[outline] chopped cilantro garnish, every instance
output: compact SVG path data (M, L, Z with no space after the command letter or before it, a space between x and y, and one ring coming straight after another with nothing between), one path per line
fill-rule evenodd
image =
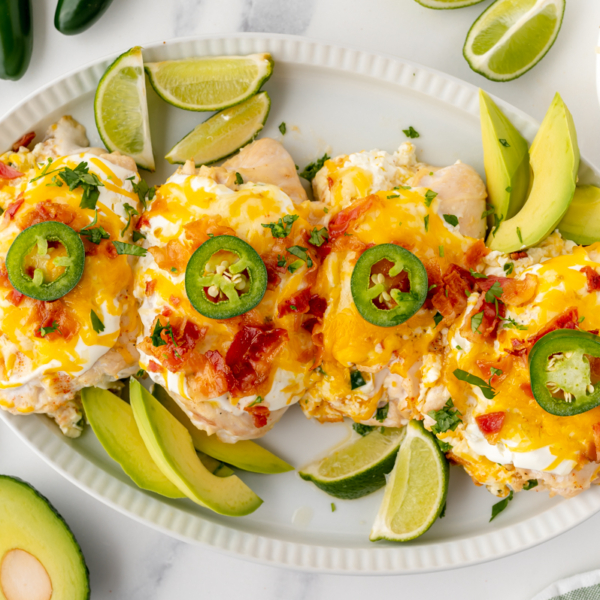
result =
M512 192L512 188L513 187L509 186L507 187L506 187L505 191L508 193Z
M145 376L146 372L144 369L139 369L135 375L135 377L141 378Z
M501 145L508 148L510 145L507 141L506 139L500 138L499 137L499 141Z
M332 502L331 505L331 512L335 512L336 511L336 507L335 503Z
M96 333L101 333L105 330L105 326L102 321L92 309L91 311L91 320L92 326L93 328Z
M428 190L425 194L425 207L429 207L438 194L432 190Z
M277 259L277 266L280 267L285 267L286 265L286 261L284 256L278 254Z
M502 215L498 216L495 212L494 214L494 225L493 234L494 236L497 232L503 220L504 216Z
M285 238L291 233L292 225L300 216L293 214L291 215L286 215L278 220L277 222L262 224L262 227L267 228L271 230L272 237L277 238Z
M488 278L485 274L477 272L471 268L469 269L470 275L476 279L486 279Z
M311 244L318 247L322 246L325 242L325 241L329 239L329 234L328 229L324 227L320 229L314 227L310 235L309 242Z
M440 257L444 257L445 253L444 252L444 247L445 246L441 245L439 247L439 255Z
M436 437L436 441L440 449L443 453L446 453L452 450L453 446L449 443L442 440Z
M121 236L124 236L131 223L131 220L132 216L139 216L139 213L134 207L127 203L124 204L124 209L127 215L128 215L128 219L126 224L124 228L121 232Z
M294 261L287 267L287 268L290 273L293 273L301 267L302 267L304 263L305 262L299 259Z
M156 187L154 186L150 187L143 179L140 179L139 183L134 183L134 176L131 177L126 180L131 181L134 193L136 193L144 209L148 208L147 207L147 202L153 200L156 194Z
M504 272L508 275L512 274L512 273L514 269L514 263L510 262L509 263L505 263L503 267Z
M167 329L167 326L163 326L160 321L160 317L157 320L151 336L152 345L155 347L159 347L167 344L162 338L161 334L163 330Z
M361 372L357 370L350 371L350 384L352 390L359 388L367 384Z
M363 437L369 433L374 429L374 426L365 425L360 423L355 423L352 424L352 426L353 430Z
M146 239L146 236L138 230L134 230L132 236L134 242L137 242L143 239Z
M508 496L499 502L492 506L492 512L490 522L495 519L498 515L506 509L509 503L513 498L513 491L511 490Z
M118 254L121 255L146 256L147 250L137 245L116 241L112 242L116 249Z
M523 486L524 491L528 491L534 488L538 485L538 480L536 479L529 479Z
M477 313L471 317L471 328L473 332L473 333L477 333L480 334L479 328L481 325L483 318L483 312L479 312Z
M453 226L457 226L459 222L457 217L455 215L449 214L444 214L443 217L445 221L449 224Z
M411 139L419 138L420 134L411 126L409 126L409 128L401 131L403 131L403 132L406 136L407 137Z
M481 391L485 398L490 400L495 397L496 393L492 386L487 382L481 378L471 374L465 371L460 369L456 369L453 373L456 378L462 381L464 381L474 386L479 387Z
M424 218L424 227L426 232L428 232L429 228L429 215L426 215Z
M427 415L437 422L432 427L432 432L435 434L443 433L447 431L454 431L461 422L461 413L454 406L452 399L450 397L442 409L429 411Z
M382 407L378 408L375 415L375 419L380 422L383 422L387 417L389 410L389 403Z
M437 327L442 320L443 320L443 316L440 312L436 312L436 313L433 318L434 318L435 327Z
M306 248L299 246L292 246L287 249L287 252L297 257L306 263L308 268L310 268L313 266L313 262Z
M49 334L55 332L61 333L59 327L58 323L54 320L51 325L51 326L44 327L40 327L40 333L41 337L44 337Z
M387 199L389 199L399 198L401 196L398 194L391 194L393 195L389 195L388 194Z
M285 122L282 122L278 127L278 128L282 135L285 135L287 131L287 127Z
M98 210L96 209L94 218L91 223L84 227L79 231L80 235L84 236L92 243L96 245L100 244L101 240L110 238L109 234L105 231L103 227L93 227L96 225L98 217Z
M503 318L502 321L504 327L508 329L515 329L524 331L528 330L528 327L524 325L518 323L515 319L511 318Z
M256 405L262 403L264 399L260 396L257 396L255 400L254 400L249 404L248 404L246 408L248 408Z
M69 187L70 192L79 187L84 190L80 204L80 208L94 210L99 196L99 187L104 187L104 185L95 173L89 173L88 162L82 161L73 169L66 167L58 172L58 176Z
M237 185L241 185L244 183L243 178L240 173L236 172L235 173L235 182Z
M313 180L317 172L322 168L324 164L330 157L326 152L322 157L306 166L304 170L299 174L299 176L309 181Z
M503 289L498 281L495 281L488 291L486 292L485 297L485 301L489 303L494 303L496 300L500 299L503 293Z
M520 228L518 227L517 226L516 231L517 235L521 244L523 244L523 240Z

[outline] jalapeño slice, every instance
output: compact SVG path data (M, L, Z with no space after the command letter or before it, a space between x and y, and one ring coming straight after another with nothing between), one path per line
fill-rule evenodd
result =
M64 296L76 286L83 274L85 262L85 251L83 243L78 233L70 227L60 222L49 221L36 224L27 228L18 235L10 247L6 259L6 267L10 281L14 288L26 296L43 301L54 301ZM59 248L66 250L66 256Z
M211 238L205 242L195 251L187 265L185 276L186 293L193 307L204 316L214 319L228 319L245 313L253 308L263 299L267 286L267 271L265 265L259 255L250 245L239 238L227 235L222 235Z
M421 261L413 254L400 246L393 244L381 244L373 247L365 251L358 260L352 274L351 283L351 291L357 310L365 320L379 327L390 327L398 325L407 320L419 310L427 297L428 285L427 273Z
M559 416L571 416L586 412L600 405L600 378L592 365L600 356L600 337L589 332L566 329L560 329L547 334L535 343L529 355L529 364L531 388L536 401L548 413Z

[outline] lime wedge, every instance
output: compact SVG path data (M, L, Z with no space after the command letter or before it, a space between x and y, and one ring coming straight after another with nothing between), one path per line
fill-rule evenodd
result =
M498 0L489 6L473 24L467 36L463 50L465 58L473 70L493 81L508 81L518 78L538 63L552 47L561 27L565 6L565 0Z
M165 158L171 163L184 163L188 160L194 160L196 166L213 163L225 158L253 140L262 129L269 113L270 105L270 99L267 92L261 92L242 103L217 113L199 125L172 148Z
M420 4L425 7L433 9L439 9L443 10L448 9L454 9L461 8L474 5L479 3L484 0L415 0Z
M304 479L312 482L318 487L330 495L343 499L354 499L362 497L379 489L386 484L385 475L391 471L397 454L405 434L405 429L378 428L361 438L343 447L326 458L311 464L299 472L300 476Z
M142 54L140 47L135 47L118 57L109 67L100 81L96 92L94 106L96 124L101 138L108 151L117 151L134 159L138 167L154 172L155 166L151 143Z
M195 58L146 64L145 68L152 86L160 97L170 104L183 109L195 111L209 111L220 110L242 102L254 95L272 74L273 62L269 54L254 54L246 56L228 56Z
M370 535L371 542L383 539L394 541L406 541L416 538L428 530L442 511L446 501L449 473L448 462L440 450L433 434L425 430L420 421L411 421L406 428L406 436L396 459L395 465L387 483L383 500Z

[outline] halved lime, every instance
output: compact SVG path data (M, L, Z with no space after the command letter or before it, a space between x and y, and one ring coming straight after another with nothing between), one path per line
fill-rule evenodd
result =
M376 491L386 484L385 475L392 470L396 455L405 435L405 429L385 428L378 428L361 438L343 447L326 458L311 464L298 473L303 479L311 481L318 487L330 495L343 499L356 499Z
M489 6L473 24L467 36L463 50L464 56L472 69L489 79L495 81L508 81L518 78L538 63L551 48L561 28L565 6L565 0L497 0Z
M134 159L138 167L154 172L155 166L151 142L146 95L142 53L140 47L134 47L117 58L109 67L100 81L96 92L94 106L96 124L101 138L108 151L117 151Z
M435 9L454 9L466 7L482 2L484 0L415 0L420 4L428 8Z
M246 56L233 56L203 57L146 64L145 68L152 86L160 97L170 104L183 109L195 111L207 111L220 110L237 104L254 95L272 74L273 62L269 54L254 54Z
M433 434L425 430L420 421L411 421L407 427L406 435L396 459L396 463L387 483L383 500L370 535L370 541L376 541L382 539L393 541L408 541L421 535L430 528L441 512L446 501L449 473L448 462L440 450Z
M194 160L196 166L212 163L221 160L234 153L240 148L253 140L262 129L268 116L270 105L270 99L267 92L261 92L242 103L217 113L199 125L172 148L165 158L171 163L183 164L188 160Z

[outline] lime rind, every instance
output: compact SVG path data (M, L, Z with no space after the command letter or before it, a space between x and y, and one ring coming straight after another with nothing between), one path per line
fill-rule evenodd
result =
M257 93L261 87L271 76L274 64L270 54L254 54L245 56L227 56L205 57L145 64L145 69L154 90L166 102L181 109L193 111L212 111L221 110L240 104Z
M321 460L315 461L299 472L300 477L305 480L310 481L329 495L342 499L356 499L367 495L383 487L386 482L386 475L392 470L399 449L405 434L405 429L397 429L385 428L383 434L378 428L367 435L344 446L332 454Z
M488 7L472 25L467 35L463 49L463 55L472 70L492 81L510 81L518 78L530 70L543 59L555 42L561 28L566 4L565 0L535 0L531 7L512 24L503 12L503 5L508 7L515 6L517 10L522 6L512 0L497 0ZM498 57L501 53L505 56L511 52L510 45L517 36L530 38L532 33L536 33L535 28L531 28L531 22L540 16L548 7L554 7L556 11L554 28L547 40L539 51L523 66L512 71L501 73L492 69L489 63L496 57L495 63L500 64ZM490 41L495 37L499 37L486 52L479 54L474 51L473 47L479 40ZM526 54L521 50L512 51L513 57L522 57ZM527 43L528 49L532 49L532 43ZM531 30L522 35L527 27Z
M388 479L383 500L369 536L371 541L385 540L397 542L404 542L417 538L428 530L439 516L446 502L449 473L448 463L437 443L433 434L425 430L420 421L411 421L407 427L406 436L397 455L394 467Z
M111 152L117 151L134 159L138 167L151 171L155 171L155 163L152 150L142 53L141 47L135 47L121 55L110 65L99 82L96 92L94 103L95 120L99 134L107 149Z
M172 164L182 164L192 159L197 167L217 162L230 156L255 139L264 126L270 110L270 99L267 92L261 92L244 102L222 111L214 115L199 125L175 145L165 157Z
M485 0L416 0L417 3L427 8L438 10L446 10L457 9L472 6L482 2Z

